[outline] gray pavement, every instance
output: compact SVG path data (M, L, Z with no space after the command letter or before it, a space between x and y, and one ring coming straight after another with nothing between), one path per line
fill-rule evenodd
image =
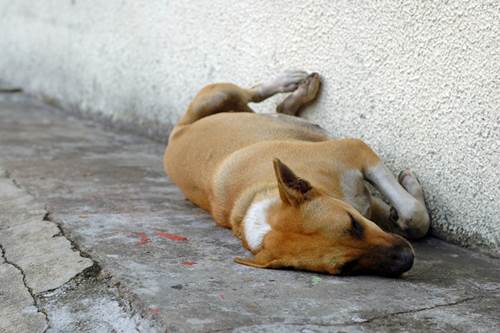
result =
M0 215L0 244L4 250L0 270L0 281L13 280L8 295L0 286L0 332L12 332L9 322L22 320L30 329L24 331L76 332L127 332L132 331L209 332L492 332L500 328L500 261L432 238L415 243L416 261L413 269L400 279L388 279L376 277L338 277L286 270L260 270L234 264L234 256L247 255L228 230L217 227L206 213L189 203L162 172L163 145L138 136L105 128L98 124L43 105L18 94L0 97L0 166L4 171L0 181L0 192L10 191L25 199L1 206ZM10 224L29 226L28 230L9 232ZM15 256L14 247L20 248L20 256ZM29 236L29 230L36 230L36 236ZM62 261L50 261L55 254Z

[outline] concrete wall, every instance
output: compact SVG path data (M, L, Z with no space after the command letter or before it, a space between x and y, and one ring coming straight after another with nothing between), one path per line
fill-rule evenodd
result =
M500 153L499 52L500 38L500 13L497 1L308 1L160 1L0 0L0 79L21 86L27 91L72 109L142 128L149 128L150 133L165 132L179 116L198 89L208 82L230 81L251 85L284 69L301 68L320 72L325 80L320 101L305 112L305 116L339 136L363 137L388 163L395 172L409 165L417 172L425 188L433 219L433 232L440 237L500 254ZM261 111L270 110L279 102L276 98L256 108Z

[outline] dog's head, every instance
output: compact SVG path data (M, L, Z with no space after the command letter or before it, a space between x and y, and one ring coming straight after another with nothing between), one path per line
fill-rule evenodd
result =
M256 254L255 259L237 259L238 262L256 267L271 268L291 268L322 272L339 275L364 274L374 274L388 276L398 276L410 269L413 265L414 253L410 243L398 235L385 232L374 223L364 217L352 207L344 202L334 198L313 187L309 182L296 176L293 171L276 158L274 165L281 202L269 209L268 220L272 230L266 235L261 248Z

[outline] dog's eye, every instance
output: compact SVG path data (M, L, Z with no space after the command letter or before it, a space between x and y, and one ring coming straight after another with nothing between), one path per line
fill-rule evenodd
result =
M357 239L362 239L364 234L364 228L361 223L360 223L357 221L351 216L351 222L350 231L349 231L352 236Z

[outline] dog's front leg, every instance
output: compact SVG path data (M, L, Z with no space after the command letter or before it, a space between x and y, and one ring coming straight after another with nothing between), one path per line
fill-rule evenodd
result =
M365 169L364 177L374 185L389 201L395 209L391 211L389 215L391 221L397 224L403 235L409 238L414 239L423 237L428 231L430 224L430 219L425 204L422 187L413 174L408 170L402 172L399 178L399 182L385 165L380 160L380 162Z

